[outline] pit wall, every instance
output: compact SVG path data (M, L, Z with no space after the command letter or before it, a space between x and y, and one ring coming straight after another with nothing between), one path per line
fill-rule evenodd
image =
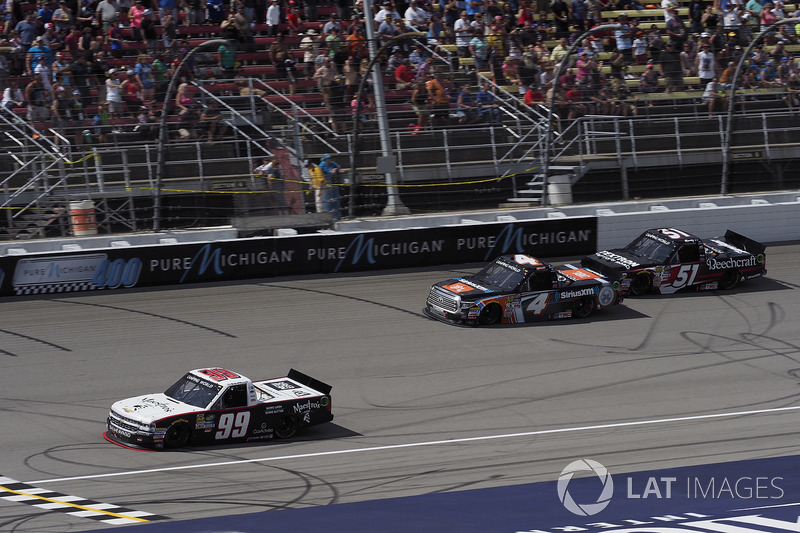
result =
M325 274L483 262L505 253L524 253L542 258L582 256L603 249L623 246L647 228L673 227L705 237L721 236L728 228L765 244L800 240L800 193L785 194L560 207L339 222L337 230L297 236L292 230L281 230L276 237L235 238L235 229L219 228L176 234L146 234L7 243L0 248L0 296L19 296L107 290L154 286L177 286L195 283L306 274Z

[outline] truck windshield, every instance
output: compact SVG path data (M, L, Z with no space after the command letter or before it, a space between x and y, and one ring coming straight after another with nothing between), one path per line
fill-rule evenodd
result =
M201 379L189 373L179 380L165 391L165 395L179 401L195 407L206 408L214 399L222 387L221 385L217 385Z
M504 292L511 292L517 289L524 278L524 271L508 264L498 259L477 273L473 278L484 284L500 289Z
M645 234L628 246L626 250L635 256L647 258L656 263L665 263L674 251L674 247L669 245L664 244L650 237Z

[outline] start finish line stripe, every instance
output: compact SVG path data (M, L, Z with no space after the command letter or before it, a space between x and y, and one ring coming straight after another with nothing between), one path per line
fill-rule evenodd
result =
M126 508L118 505L100 502L76 496L67 495L46 489L37 488L29 484L20 482L7 477L0 477L0 499L20 503L24 503L41 509L58 511L75 516L88 518L107 523L117 525L148 522L158 520L165 520L166 517ZM9 496L2 496L8 492Z

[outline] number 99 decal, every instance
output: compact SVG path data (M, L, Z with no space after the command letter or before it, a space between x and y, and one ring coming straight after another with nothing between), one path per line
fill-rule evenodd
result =
M107 260L103 261L98 268L92 280L92 285L98 288L102 288L115 289L121 286L126 287L133 287L137 282L142 269L142 261L137 257L127 261L123 259L117 259L112 262Z
M241 411L235 414L233 413L226 413L221 415L219 419L218 430L215 435L215 439L220 440L229 438L238 438L242 437L246 434L250 419L250 411Z

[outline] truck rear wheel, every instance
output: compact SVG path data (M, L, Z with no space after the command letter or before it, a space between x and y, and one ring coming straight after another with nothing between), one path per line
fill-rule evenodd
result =
M289 414L282 416L273 432L277 438L284 439L292 438L296 432L299 426L299 420L294 415Z

